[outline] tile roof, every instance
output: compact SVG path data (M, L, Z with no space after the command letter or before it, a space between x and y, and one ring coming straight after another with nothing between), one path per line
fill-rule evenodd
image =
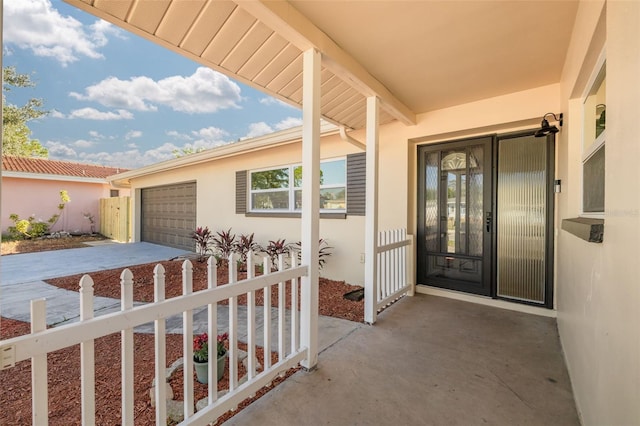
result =
M29 173L68 176L92 178L105 178L128 170L127 169L101 166L92 164L86 164L37 158L2 156L2 171Z

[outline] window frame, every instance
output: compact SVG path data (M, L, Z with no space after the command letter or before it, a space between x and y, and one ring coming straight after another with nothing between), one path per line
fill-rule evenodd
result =
M601 84L606 81L606 52L604 48L598 58L595 64L591 75L586 85L581 98L582 116L582 124L581 169L580 176L581 180L580 191L580 217L602 219L604 219L606 210L606 195L603 201L603 210L594 212L585 211L585 199L584 195L585 185L585 167L587 162L597 153L602 149L605 149L605 159L606 157L606 128L588 144L586 140L587 135L585 129L587 125L593 125L593 114L588 113L585 104L588 98L593 94L597 84ZM604 71L604 79L599 82L599 78ZM606 103L606 86L605 88L605 105Z
M295 196L297 191L301 191L302 187L295 186L295 169L303 165L300 163L291 164L254 169L248 171L248 205L247 213L270 214L281 214L300 213L302 210L295 207ZM266 171L276 170L281 169L288 169L288 183L286 188L253 189L252 180L253 174ZM253 194L276 192L283 192L288 191L288 209L255 209L253 203L254 199ZM346 214L347 210L347 168L348 164L346 156L325 159L320 161L321 165L324 163L343 161L344 165L344 169L343 184L332 184L320 185L320 190L327 189L344 188L345 195L344 208L340 209L320 209L320 213L327 213Z

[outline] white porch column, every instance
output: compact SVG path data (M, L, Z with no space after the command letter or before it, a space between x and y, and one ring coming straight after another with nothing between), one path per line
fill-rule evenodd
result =
M301 222L302 264L309 266L309 274L301 279L301 346L308 348L308 357L300 363L307 369L312 369L317 365L318 345L318 301L319 293L318 284L319 274L318 259L319 237L320 135L320 71L321 57L319 52L314 49L304 51L303 64L303 120L302 143L302 217Z
M376 254L378 235L378 157L379 135L379 98L370 96L367 100L366 143L366 206L365 229L365 296L364 319L366 323L371 324L375 323L377 315L377 297L378 291L377 258Z

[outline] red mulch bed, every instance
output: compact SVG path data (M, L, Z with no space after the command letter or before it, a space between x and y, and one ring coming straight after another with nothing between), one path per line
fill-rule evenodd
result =
M80 371L79 345L50 353L48 358L49 374L49 424L54 425L79 424L81 415L80 398ZM95 340L96 372L96 423L102 425L120 425L120 397L121 393L120 362L120 334L114 334ZM31 423L31 394L30 361L23 361L11 369L0 371L0 425L22 425ZM134 386L135 390L135 424L148 425L155 424L155 409L150 406L149 392L154 372L154 350L153 335L135 334ZM342 281L335 281L321 278L319 290L319 314L363 322L363 302L346 301L342 295L357 288ZM144 302L153 301L153 269L156 263L129 267L134 276L134 300ZM95 296L120 298L120 276L122 269L89 273L94 281ZM166 298L176 297L182 293L182 261L167 261L162 263L166 271ZM0 340L29 333L30 324L3 318L0 324ZM167 335L167 367L182 355L182 335ZM195 291L206 288L206 262L193 262L193 286ZM254 398L246 400L234 412L230 412L221 417L216 424L222 423L296 371L288 370L286 377L275 379L271 388L263 388ZM78 287L80 275L49 280L50 284L76 291ZM182 373L178 372L170 382L176 400L182 400ZM207 386L199 383L194 379L194 401L207 396ZM226 284L228 275L226 268L218 268L218 285ZM219 384L219 389L228 388L228 369ZM277 289L272 294L272 306L278 306ZM257 291L256 303L262 306L262 291ZM258 361L263 365L263 350L257 350ZM277 354L272 353L272 362L277 362ZM246 297L241 296L238 303L245 303ZM290 297L288 293L286 305L290 307ZM241 349L246 349L246 345L239 344ZM241 273L239 279L245 278Z
M182 273L183 261L164 261L155 263L133 266L129 268L133 274L133 293L134 301L141 302L152 302L154 298L153 271L157 263L162 264L165 269L165 297L170 298L182 295ZM364 321L364 301L355 302L344 299L343 295L358 288L344 282L320 278L319 291L319 314L360 322ZM123 268L104 271L89 273L94 282L94 295L108 297L119 299L121 294L120 278ZM206 262L193 261L193 291L199 291L207 288L207 266ZM55 286L77 292L82 274L65 277L52 279L46 282ZM220 266L217 270L217 284L222 285L228 283L228 269ZM277 286L272 286L271 306L278 307ZM263 301L262 291L256 291L256 304L262 307ZM290 284L287 284L286 308L290 308ZM239 296L239 304L246 304L246 296ZM246 273L240 272L238 276L238 280L246 278ZM256 275L260 273L256 267Z

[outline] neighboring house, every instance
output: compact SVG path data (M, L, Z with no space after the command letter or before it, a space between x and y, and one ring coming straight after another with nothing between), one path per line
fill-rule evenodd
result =
M640 288L636 271L640 238L640 102L640 1L350 2L258 1L162 2L66 0L73 5L303 109L302 143L256 148L256 140L186 157L116 178L128 179L134 192L134 240L145 239L145 206L153 205L156 187L175 192L175 212L188 205L193 224L257 233L260 238L297 237L295 172L297 162L318 169L317 148L323 159L349 158L355 151L335 133L320 138L320 116L351 131L350 136L366 144L366 216L349 215L349 189L339 218L315 220L317 211L311 205L319 188L308 184L300 233L309 241L319 233L349 259L342 265L334 258L335 273L375 289L374 261L359 265L360 252L374 260L376 230L406 227L415 238L414 248L416 291L556 316L561 342L583 424L637 424L640 417ZM448 194L444 187L465 196L465 209L447 210ZM312 368L317 360L314 339L305 337L310 353L305 366ZM339 181L327 207L342 209ZM312 289L318 278L311 269L302 284ZM534 138L543 123L558 132ZM267 174L275 185L259 183ZM283 183L284 170L288 170L288 187Z
M73 233L91 233L91 224L86 215L91 215L94 219L94 230L99 233L100 227L99 202L101 198L128 196L130 191L112 186L106 178L126 169L37 158L2 156L2 197L1 201L2 221L2 233L6 232L8 227L14 224L8 217L14 213L24 220L33 215L38 220L46 221L53 215L59 212L57 207L60 203L60 190L66 190L71 200L65 207L63 213L51 231L65 231Z

